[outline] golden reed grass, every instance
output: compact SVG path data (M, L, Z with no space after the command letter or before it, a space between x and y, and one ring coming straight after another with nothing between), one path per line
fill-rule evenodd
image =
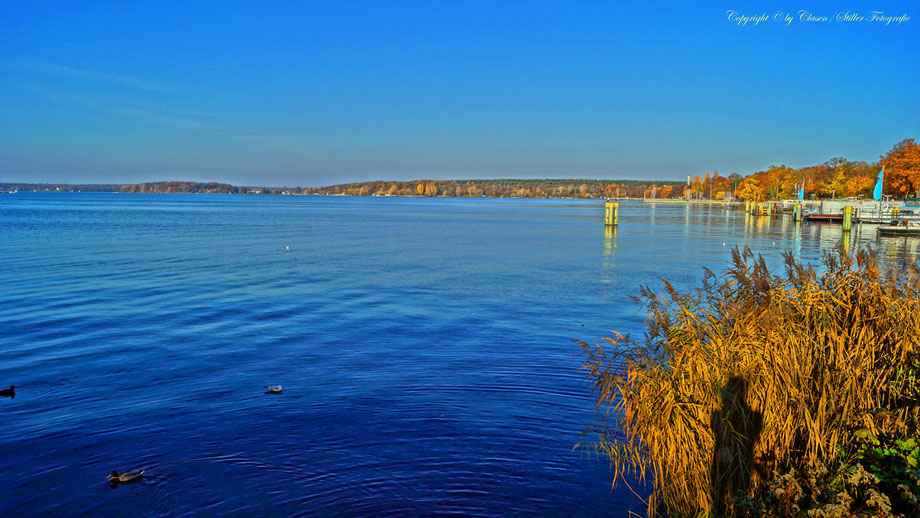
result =
M644 286L638 300L649 312L644 340L633 341L626 334L602 339L601 345L578 341L585 358L582 367L597 399L599 423L581 445L612 462L615 483L633 477L650 484L649 517L662 512L674 516L728 516L735 515L732 498L739 494L756 495L775 473L814 470L852 452L855 434L917 436L918 429L920 346L920 271L915 264L893 264L882 268L873 250L861 250L853 257L842 251L826 255L819 269L799 262L786 253L784 274L774 276L763 259L746 250L733 250L731 265L723 278L705 269L702 289L682 294L665 280L662 294Z

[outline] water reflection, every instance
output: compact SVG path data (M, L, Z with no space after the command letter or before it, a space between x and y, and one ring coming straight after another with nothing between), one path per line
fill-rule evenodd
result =
M792 251L794 256L796 260L801 260L802 230L802 225L800 221L794 221L792 228L792 238L793 244Z
M916 262L920 257L920 238L914 237L878 237L875 247L883 257L889 260L903 262Z
M616 275L616 267L615 254L618 246L617 242L618 226L604 226L604 246L602 266L602 282L607 283L614 282Z
M825 250L829 250L837 248L842 244L843 234L842 226L838 224L828 223L808 223L809 229L812 235L816 236L818 242L821 249ZM848 234L847 239L850 239Z
M741 209L699 205L637 204L624 203L621 208L626 217L635 218L636 224L629 227L624 236L642 241L637 247L630 246L620 251L621 261L634 254L660 250L673 261L681 255L691 254L696 249L717 257L719 253L714 247L750 246L755 252L778 258L780 252L790 251L798 260L817 262L825 252L840 248L850 252L867 247L882 248L890 259L903 258L916 261L920 255L920 238L877 238L875 224L855 224L850 231L844 232L841 224L795 221L791 213L758 214L745 212ZM615 228L605 232L604 248L606 257L617 246ZM613 264L605 258L605 266Z
M617 226L605 226L605 250L609 251L611 249L616 248L616 238L618 230Z

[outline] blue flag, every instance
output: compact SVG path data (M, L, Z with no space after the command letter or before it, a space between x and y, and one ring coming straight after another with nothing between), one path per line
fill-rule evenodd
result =
M873 200L882 200L882 189L883 181L884 165L878 175L876 184L873 193Z
M798 198L799 201L803 201L804 199L804 178L800 188L799 187Z

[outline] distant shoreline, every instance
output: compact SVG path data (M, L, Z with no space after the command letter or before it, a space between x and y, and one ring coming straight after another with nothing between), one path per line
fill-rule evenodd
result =
M131 184L92 184L0 183L0 191L23 192L88 192L182 194L246 194L269 195L337 195L395 197L509 198L572 199L641 199L673 182L664 181L561 179L529 180L505 179L489 180L426 180L403 182L376 181L357 184L343 184L324 187L258 187L242 186L213 182L189 182L171 181Z
M733 203L730 202L703 200L665 200L647 199L632 197L607 198L589 197L584 198L576 197L560 197L556 196L535 198L535 197L501 196L482 196L478 197L445 195L432 196L416 195L364 195L338 194L304 193L295 194L291 193L231 193L209 192L137 192L77 190L31 190L25 189L17 191L0 191L0 194L35 193L64 194L86 193L93 194L140 194L163 195L227 195L258 196L308 196L331 197L371 197L414 198L425 199L429 198L476 199L549 199L597 201L609 200L618 201L632 201L684 203L720 204Z

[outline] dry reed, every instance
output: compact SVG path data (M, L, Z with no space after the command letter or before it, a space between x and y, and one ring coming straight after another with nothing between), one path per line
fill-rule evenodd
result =
M682 294L665 280L663 294L644 286L636 299L649 313L644 340L634 341L626 334L602 339L601 345L578 341L585 357L583 368L596 397L600 424L581 444L612 462L615 483L633 477L652 484L648 516L663 512L673 516L734 516L733 497L764 491L774 473L815 471L854 451L854 434L917 436L918 429L920 346L920 270L913 264L881 266L873 250L863 250L851 256L842 251L825 255L822 268L815 269L786 254L784 275L774 275L763 259L746 250L733 250L731 265L723 279L705 269L702 289Z

